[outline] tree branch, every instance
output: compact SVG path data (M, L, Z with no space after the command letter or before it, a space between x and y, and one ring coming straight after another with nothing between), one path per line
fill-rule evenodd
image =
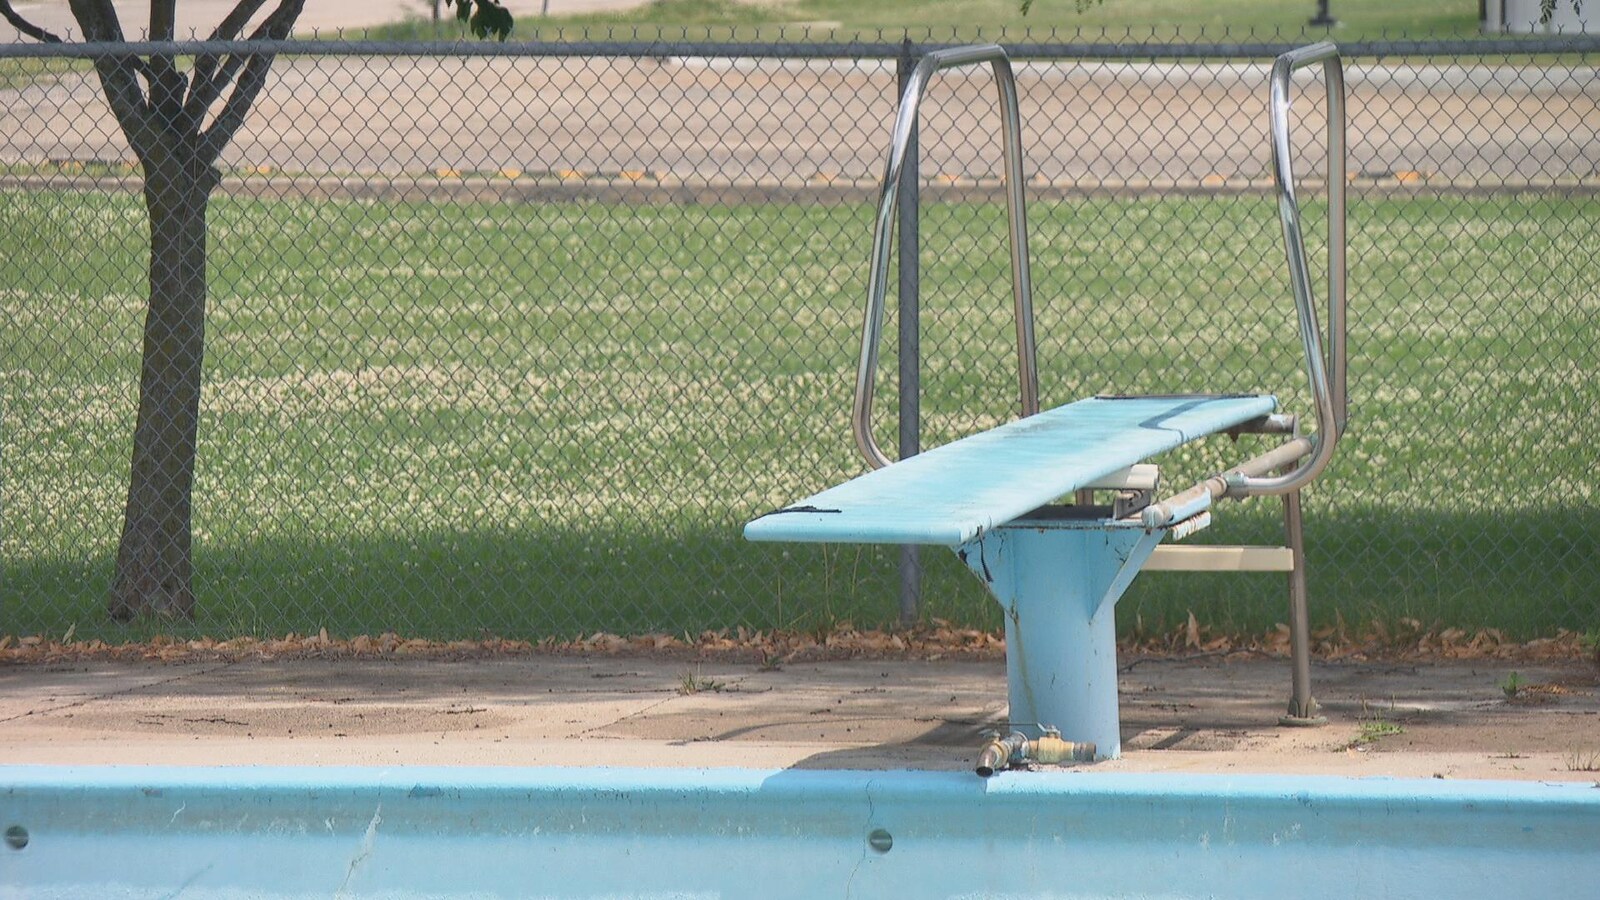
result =
M22 34L44 43L63 43L62 39L53 33L26 20L14 11L9 0L0 0L0 17L2 17Z
M152 0L150 6L148 41L173 41L175 29L175 0Z
M110 0L69 0L69 7L84 33L85 42L122 42L124 38L115 9Z
M240 34L249 21L264 4L266 0L241 0L238 4L215 28L207 40L220 41L232 40Z
M185 102L185 112L198 121L205 111L220 95L233 76L236 66L221 78L217 78L217 70L220 60L216 54L204 54L196 58L191 78L188 98ZM211 33L208 41L226 41L235 39L264 4L266 0L239 0L238 4L224 18Z
M84 42L107 43L121 43L125 40L114 5L110 0L68 0L70 8L84 33ZM154 75L150 67L142 58L130 54L113 57L119 64L131 67L134 73L153 80ZM138 86L135 81L131 86L138 93ZM139 103L143 104L143 96L140 92Z
M201 153L206 162L213 162L232 139L265 84L274 54L251 55L234 89L213 123L201 136ZM303 9L305 0L280 0L278 6L253 32L249 39L281 41L287 38Z
M153 82L155 77L148 64L142 59L132 54L110 54L96 57L94 62L107 102L134 151L143 159L151 148L152 127L144 93L139 84L137 76L142 75ZM110 0L69 0L69 6L83 33L86 42L121 43L124 39L115 9Z
M199 121L211 104L217 100L249 59L254 58L247 55L230 54L223 58L220 71L211 73L203 82L199 80L198 60L195 77L185 108L186 113L194 117L195 121Z
M173 56L168 53L152 54L149 63L151 72L148 105L155 114L170 122L177 119L183 114L183 101L186 81L178 70ZM176 0L152 0L150 9L148 41L172 41L175 35L175 12Z

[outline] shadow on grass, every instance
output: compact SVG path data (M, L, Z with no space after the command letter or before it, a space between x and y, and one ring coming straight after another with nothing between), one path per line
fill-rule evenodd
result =
M123 627L107 620L103 606L113 564L109 557L6 563L0 633L61 635L71 628L77 638L119 641L158 634L262 637L327 630L336 637L393 632L436 639L500 636L512 638L571 637L595 632L696 634L705 629L732 627L808 629L843 620L878 623L894 618L896 576L892 548L750 545L732 525L724 529L624 530L429 533L322 540L273 539L235 544L212 541L195 548L195 584L200 606L194 622L140 620Z
M863 627L893 625L898 612L897 550L887 547L748 544L733 524L709 528L446 532L323 540L279 538L244 543L206 542L195 551L199 618L191 623L144 621L122 626L109 622L102 607L111 567L110 557L6 562L0 632L123 641L157 634L264 637L327 630L336 637L385 631L436 639L569 637L597 632L695 634L708 628L823 629L847 621ZM1543 513L1403 514L1369 508L1307 514L1307 535L1313 622L1332 623L1337 615L1354 626L1406 617L1465 629L1493 627L1519 638L1600 628L1600 509L1566 508ZM1119 627L1161 632L1181 625L1191 610L1204 625L1231 632L1260 633L1287 619L1284 575L1152 573L1139 578L1118 606ZM1001 626L999 610L951 553L927 547L922 619L988 629ZM1230 511L1224 526L1202 534L1217 542L1268 543L1279 540L1278 523L1267 504ZM1482 547L1509 547L1505 554L1484 554Z
M1409 616L1428 626L1499 629L1515 639L1549 635L1560 629L1583 631L1600 627L1600 508L1564 507L1538 512L1398 512L1371 506L1330 511L1308 509L1306 520L1307 564L1312 624L1331 624L1337 615L1356 629L1376 618L1388 624ZM1165 629L1183 624L1190 609L1201 622L1229 631L1257 633L1287 620L1287 576L1271 573L1230 574L1155 573L1139 578L1119 606L1119 624L1126 630L1142 615L1146 629ZM1270 511L1258 508L1220 537L1239 543L1281 543L1281 527Z

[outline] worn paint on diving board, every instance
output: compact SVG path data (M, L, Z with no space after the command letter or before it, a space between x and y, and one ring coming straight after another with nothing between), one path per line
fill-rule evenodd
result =
M879 469L752 521L744 529L748 540L859 543L924 544L956 547L1112 473L1193 440L1245 424L1277 410L1275 396L1178 395L1161 397L1091 398L1072 403L962 439Z

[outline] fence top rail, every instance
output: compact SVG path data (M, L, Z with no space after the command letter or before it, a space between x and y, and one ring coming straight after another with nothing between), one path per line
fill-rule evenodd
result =
M891 59L957 47L960 43L918 42L882 42L659 40L532 41L496 43L421 41L339 40L162 41L30 43L0 43L0 59L43 58L95 58L130 54L144 56L248 55L331 56L415 56L524 58L589 56L593 57L809 59ZM1012 59L1053 60L1124 60L1273 58L1302 44L1297 41L1190 43L1156 41L1039 43L1001 41ZM1600 34L1519 38L1369 41L1340 44L1345 58L1376 58L1416 56L1518 56L1600 52Z

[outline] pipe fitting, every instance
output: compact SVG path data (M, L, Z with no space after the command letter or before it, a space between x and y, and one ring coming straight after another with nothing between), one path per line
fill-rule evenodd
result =
M1026 753L1026 758L1045 764L1057 764L1065 762L1094 762L1097 750L1096 745L1092 742L1076 742L1063 740L1058 736L1048 734L1030 743L1031 753Z
M1096 758L1097 748L1093 742L1076 742L1063 740L1055 729L1048 727L1040 738L1030 739L1020 732L1014 731L1002 737L993 737L980 752L975 770L980 777L991 777L1001 770L1027 762L1046 764L1057 764L1067 762L1093 762Z
M996 736L986 744L980 753L975 770L978 775L985 778L992 777L997 771L1011 767L1014 757L1020 758L1027 743L1026 737L1019 732L1014 731L1003 737Z

